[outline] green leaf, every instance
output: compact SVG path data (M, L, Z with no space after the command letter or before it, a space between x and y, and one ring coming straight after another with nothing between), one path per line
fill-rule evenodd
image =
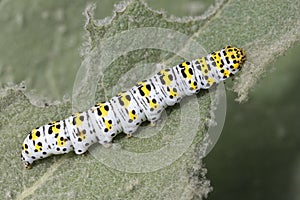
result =
M106 100L122 88L115 88L115 83L127 83L122 78L128 71L138 77L151 72L140 70L133 66L143 66L149 63L161 63L167 66L171 66L181 61L182 57L168 51L153 48L130 51L123 55L113 54L119 56L100 74L95 70L99 64L103 64L100 58L110 50L99 48L112 38L118 37L126 31L152 27L167 29L186 35L189 40L182 44L180 52L198 51L194 47L194 41L207 51L217 50L229 44L244 48L247 52L248 61L233 83L233 90L237 92L239 101L246 100L249 92L258 82L271 62L297 41L300 35L299 2L274 0L270 1L240 1L236 0L218 1L201 16L179 18L155 11L142 2L134 0L118 3L112 16L103 20L97 20L95 16L101 16L103 9L101 1L97 4L98 8L93 11L93 6L89 5L85 12L87 19L85 26L87 32L82 50L84 59L74 84L72 80L77 71L74 66L80 60L75 51L80 47L79 39L82 30L66 27L65 20L73 24L84 24L79 18L78 7L82 8L83 4L69 6L67 0L55 5L51 2L46 5L34 0L22 7L21 1L7 1L0 1L2 33L0 40L2 49L0 56L1 84L21 79L23 73L38 84L46 83L41 66L46 65L53 95L68 90L56 84L58 80L69 89L75 84L73 102L65 101L41 107L35 105L42 105L40 98L24 90L23 85L3 87L0 91L1 98L0 103L1 164L2 189L0 195L3 199L84 199L88 198L102 199L189 199L205 197L211 191L210 182L205 178L206 170L202 165L201 157L206 148L205 134L210 116L210 103L209 93L203 92L197 98L201 123L191 146L176 160L163 168L151 172L133 173L115 169L100 162L91 155L85 156L76 156L72 153L60 156L54 156L36 162L32 170L25 170L22 166L20 157L21 143L31 129L49 122L67 117L75 110L90 106L95 99L89 98L86 103L82 92L87 82L93 80L96 86L87 96L95 95L97 100ZM121 135L117 137L115 143L134 152L142 153L150 152L163 146L162 141L168 143L177 135L171 134L178 126L181 111L185 109L191 113L188 107L176 107L167 111L170 116L166 121L166 129L149 139L127 139ZM29 59L33 55L44 55L35 62ZM28 30L35 30L35 37L28 39ZM41 28L37 26L40 17L46 21ZM85 78L81 72L93 75L91 80ZM128 38L132 40L128 45L144 38ZM55 27L53 34L49 34L49 27ZM173 41L180 45L183 41ZM6 26L7 22L13 23Z

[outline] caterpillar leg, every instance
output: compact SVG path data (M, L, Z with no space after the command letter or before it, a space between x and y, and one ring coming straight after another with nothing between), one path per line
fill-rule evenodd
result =
M102 147L109 148L113 145L112 144L110 141L109 143L105 143L101 144L104 146Z
M152 127L156 126L157 122L157 121L153 122L150 122L149 126Z
M85 157L90 153L87 151L85 152L79 155L83 156L81 157Z
M23 164L26 169L31 169L32 168L32 164L31 164L28 162L24 162Z

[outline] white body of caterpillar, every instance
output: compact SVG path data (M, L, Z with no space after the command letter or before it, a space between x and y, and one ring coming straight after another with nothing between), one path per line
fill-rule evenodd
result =
M55 121L40 127L33 129L27 136L22 145L22 162L28 169L34 161L40 159L47 157L53 154L63 154L74 150L76 154L81 154L87 151L90 146L95 143L106 144L111 142L118 133L123 132L129 136L136 131L140 124L144 121L154 122L158 120L162 112L167 106L171 106L179 102L183 97L198 93L200 89L207 89L216 84L224 80L238 72L246 59L246 54L244 50L235 47L227 46L219 51L214 52L204 57L188 62L184 62L174 67L162 70L152 77L139 83L127 91L119 93L107 102L97 104L85 112L77 113L63 120Z

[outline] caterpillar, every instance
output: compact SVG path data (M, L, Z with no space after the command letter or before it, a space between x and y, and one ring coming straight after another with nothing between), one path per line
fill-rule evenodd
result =
M136 131L140 124L147 120L154 124L159 119L162 112L167 106L171 106L177 103L184 97L198 93L202 89L207 89L216 84L227 79L239 71L246 59L246 52L242 49L230 46L227 46L218 51L213 52L206 56L189 62L184 62L171 68L164 69L160 71L152 77L146 80L140 82L127 91L121 92L106 102L98 103L85 112L76 113L66 119L52 122L34 129L28 134L23 143L21 156L23 164L27 168L31 168L32 164L35 160L41 159L49 156L53 154L64 154L74 150L76 154L82 154L86 152L91 145L98 142L103 145L109 144L118 133L123 132L129 136Z

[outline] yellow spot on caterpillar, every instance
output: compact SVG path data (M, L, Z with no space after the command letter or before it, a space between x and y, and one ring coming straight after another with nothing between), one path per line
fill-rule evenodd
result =
M157 107L158 109L158 105L155 99L152 99L150 102L150 108L156 109Z
M42 146L38 145L40 144L38 142L35 146L35 150L38 152L42 151Z
M28 147L27 145L27 149L25 143L22 144L22 149L25 150L29 149L28 148Z
M136 115L134 110L131 110L129 113L129 118L132 120L136 120L138 118L137 115Z
M228 77L230 75L230 71L228 70L224 70L224 74L223 72L224 76Z
M150 94L150 90L148 90L147 85L147 84L143 82L139 82L141 83L138 83L138 85L141 85L140 91L141 89L145 95L143 96L148 97Z
M68 140L62 137L58 137L57 142L58 146L62 147L66 145L66 141Z
M78 136L81 140L85 140L86 138L86 133L85 135L84 131L80 131L78 135Z
M184 71L187 76L186 79L190 80L190 78L191 80L193 76L194 75L190 74L189 70L189 66L185 61L184 63L183 61L182 66L184 66Z
M191 81L193 82L190 83L190 87L194 90L197 90L198 88L196 82Z
M60 128L56 128L58 127L56 126L60 124L55 121L53 123L52 121L52 126L50 127L52 131L52 133L56 134L60 132Z
M217 68L219 69L223 68L224 62L222 65L222 59L219 55L220 51L215 51L217 52L212 53L212 58L213 58L215 63L216 63Z
M210 77L210 79L209 77L207 81L209 85L213 85L214 82L215 84L215 80L214 79Z
M173 88L170 88L169 95L173 97L177 97L178 95L177 91L176 93Z
M121 96L121 100L124 104L125 109L126 108L129 107L130 103L130 101L127 96L129 96L125 93L119 93L119 96Z
M169 86L172 82L173 81L169 79L169 72L165 70L161 70L160 73L161 74L163 75L163 79L165 83L166 86Z
M105 120L105 127L109 130L111 130L112 127L111 122L110 120Z
M77 127L81 126L83 123L83 122L80 118L80 113L75 113L75 117L76 115L75 119L75 123Z
M198 59L201 64L201 71L203 75L208 75L208 71L209 72L207 64L204 57L199 59Z
M102 114L102 115L100 116L105 117L108 115L108 112L105 108L105 106L108 106L104 104L101 104L99 110L100 108L100 110Z
M98 115L102 117L106 117L108 115L109 109L108 105L104 103L98 103L95 105L96 106L92 108L94 113L96 110L98 111ZM107 109L107 110L105 109L106 107Z
M32 140L34 141L38 138L40 137L38 136L37 136L36 132L37 134L37 130L35 129L33 129L32 132Z

